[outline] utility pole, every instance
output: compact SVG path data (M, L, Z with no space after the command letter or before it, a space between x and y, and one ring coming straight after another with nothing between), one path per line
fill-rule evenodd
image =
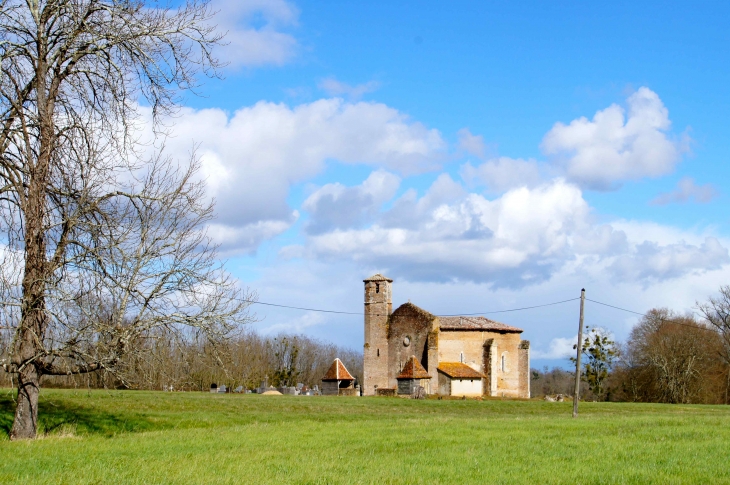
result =
M580 312L579 323L578 340L576 348L577 350L575 379L575 388L573 402L573 411L572 415L574 419L578 414L578 405L580 388L581 368L581 361L583 337L584 317L585 289L581 289L580 306Z

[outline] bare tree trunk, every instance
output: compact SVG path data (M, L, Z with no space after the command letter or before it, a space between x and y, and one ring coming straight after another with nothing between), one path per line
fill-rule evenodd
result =
M17 404L14 421L10 434L11 440L26 439L32 439L36 437L38 424L38 408L40 375L35 366L31 364L24 367L18 374L18 389Z
M22 284L23 292L19 338L16 344L14 363L19 371L18 376L18 400L14 424L10 435L11 439L31 439L36 437L37 425L39 389L41 376L37 360L41 355L47 324L45 297L48 265L46 258L46 243L44 223L44 217L47 213L46 192L53 139L53 103L48 100L46 83L47 67L45 60L45 42L39 42L39 60L36 70L36 87L38 112L40 149L38 159L30 166L27 197L25 201L25 271Z
M26 231L26 245L25 272L23 284L24 293L19 336L15 346L14 364L18 370L18 399L14 423L10 435L11 439L31 439L36 437L37 427L39 387L41 374L36 362L42 349L42 342L47 324L47 317L45 309L45 286L46 276L43 271L46 264L44 256L45 248L42 228L43 220L41 215L44 205L41 190L31 187L30 207Z

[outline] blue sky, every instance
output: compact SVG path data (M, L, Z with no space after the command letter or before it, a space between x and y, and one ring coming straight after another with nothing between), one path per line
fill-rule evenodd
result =
M207 80L199 97L186 97L167 148L182 157L197 142L211 196L217 200L218 220L211 228L232 273L266 302L358 312L362 306L362 279L378 271L394 279L394 304L409 300L434 313L470 313L534 305L573 298L585 287L590 298L640 311L663 305L683 313L730 281L730 240L727 190L730 116L728 2L612 2L601 5L582 2L374 2L214 0L220 27L229 31L229 45L218 52L229 63L221 80ZM536 365L559 365L577 330L578 303L492 316L525 329ZM362 319L257 306L257 329L265 333L300 332L358 349L362 344ZM587 324L607 327L623 340L637 317L589 303Z

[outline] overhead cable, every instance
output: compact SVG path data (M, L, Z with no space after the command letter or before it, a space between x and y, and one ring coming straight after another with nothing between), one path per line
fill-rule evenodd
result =
M581 298L577 297L571 299L550 303L532 306L503 310L482 312L478 313L470 313L442 315L437 315L446 317L455 316L469 316L511 312L525 310L544 307L551 306L573 301L579 300Z
M351 312L335 310L321 309L294 306L251 300L241 300L241 301L252 304L256 304L281 308L294 309L298 310L315 312L350 315L364 316L365 312ZM472 313L452 314L436 315L445 317L454 316L474 316L490 314L503 313L519 311L556 305L580 299L578 298L573 298L566 300L533 306L501 310ZM369 315L377 316L381 316L380 314L371 314Z
M691 325L660 317L659 319L664 323L702 330L717 332L717 329L700 325ZM586 298L586 300L597 304L612 308L644 317L650 317L649 313L642 313L616 306L593 300Z

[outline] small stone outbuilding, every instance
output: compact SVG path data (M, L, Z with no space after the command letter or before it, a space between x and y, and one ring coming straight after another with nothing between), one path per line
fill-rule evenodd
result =
M428 386L431 377L423 367L415 356L411 356L407 361L402 371L397 377L398 384L397 391L399 395L412 395L416 389L420 387L424 389Z
M471 367L463 363L457 362L440 362L438 366L438 394L448 396L481 396L483 391L482 386L482 380L485 376Z
M357 391L354 386L355 379L348 371L339 358L336 358L330 368L322 379L322 395L340 395L353 396L357 395Z

